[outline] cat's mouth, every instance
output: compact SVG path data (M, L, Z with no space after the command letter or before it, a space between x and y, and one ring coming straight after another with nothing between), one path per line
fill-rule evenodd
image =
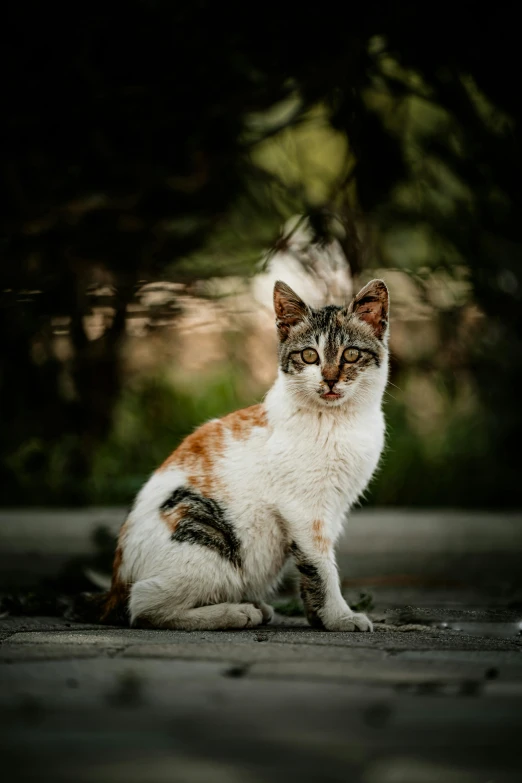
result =
M340 398L341 394L336 392L330 391L325 393L321 394L321 398L327 400L335 400Z

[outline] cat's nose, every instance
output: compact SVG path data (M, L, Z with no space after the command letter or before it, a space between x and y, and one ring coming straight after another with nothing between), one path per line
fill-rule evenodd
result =
M331 391L337 382L336 380L329 380L325 379L325 382L329 387Z

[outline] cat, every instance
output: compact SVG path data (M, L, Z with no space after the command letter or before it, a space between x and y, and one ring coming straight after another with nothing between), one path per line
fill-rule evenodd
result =
M132 625L187 630L237 629L254 627L271 620L274 610L265 602L276 587L286 562L292 557L300 574L301 595L309 624L330 631L373 631L372 623L365 614L353 612L342 597L334 550L348 510L365 490L378 464L385 436L382 399L388 376L388 329L389 293L383 280L371 280L347 306L310 307L285 283L278 281L274 288L279 365L278 375L264 402L204 424L186 438L142 488L122 528L114 560L111 590L104 600L102 621L111 622L125 615Z

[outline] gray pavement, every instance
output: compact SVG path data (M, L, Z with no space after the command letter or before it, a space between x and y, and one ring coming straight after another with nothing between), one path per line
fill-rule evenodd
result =
M106 628L71 623L59 618L3 618L0 622L0 731L1 768L10 772L8 780L150 781L218 781L309 780L414 783L437 781L519 781L521 776L522 688L522 642L518 610L496 610L462 609L462 622L454 605L448 610L449 623L464 630L444 627L445 607L425 612L409 607L406 625L401 625L404 608L373 612L378 623L375 634L326 633L307 628L302 619L277 617L275 625L249 631L197 633Z
M407 570L390 556L387 572L382 569L383 537L374 560L360 530L359 551L368 566L357 575L343 570L348 600L354 600L362 589L373 596L374 634L328 633L308 628L302 617L276 616L273 626L238 632L183 632L123 629L81 624L57 617L0 617L0 772L6 781L116 781L153 783L167 781L342 781L346 783L511 783L522 779L522 596L519 571L491 571L481 584L474 569L474 559L487 544L472 542L468 557L462 536L434 531L420 514L417 525L441 559L459 556L460 568L450 581L445 566L433 563L424 575L415 564L423 551L407 534L416 518L410 517L389 549L414 565ZM491 551L507 551L504 527ZM369 543L381 522L366 517ZM468 519L468 532L482 523ZM484 524L484 535L491 538L491 529Z

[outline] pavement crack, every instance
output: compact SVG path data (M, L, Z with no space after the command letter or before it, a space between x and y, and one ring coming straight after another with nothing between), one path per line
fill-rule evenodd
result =
M380 623L374 622L374 631L379 632L416 632L431 633L438 636L444 630L435 628L431 625L427 625L416 623L403 624L401 625L386 623Z
M128 649L128 646L119 646L121 647L110 648L105 650L105 657L112 658L113 658L117 657L120 653L125 652L126 649Z

